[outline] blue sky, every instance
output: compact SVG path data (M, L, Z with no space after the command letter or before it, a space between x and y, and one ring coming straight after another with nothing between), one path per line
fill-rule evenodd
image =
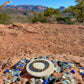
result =
M76 5L75 0L9 0L9 1L11 1L13 2L8 5L26 5L24 4L29 5L40 5L48 7L57 8L59 8L61 6L69 7L70 5L74 5L72 6ZM8 0L4 0L0 0L0 5L6 2L7 1L8 1Z

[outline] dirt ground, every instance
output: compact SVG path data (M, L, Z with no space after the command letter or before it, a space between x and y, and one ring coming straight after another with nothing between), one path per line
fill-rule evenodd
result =
M4 25L0 24L0 68L1 68L4 63L7 64L5 68L4 69L0 69L0 75L0 80L1 84L3 84L3 80L4 78L2 76L3 72L6 68L10 68L12 66L16 63L23 58L27 57L31 58L35 56L36 57L41 56L45 56L50 55L52 59L56 60L67 61L68 61L75 64L75 68L76 74L74 75L73 76L76 82L76 84L84 84L84 82L80 74L78 73L79 67L80 66L84 67L84 25L69 25L53 23L54 24L44 23L44 24L37 22L39 23L32 24L14 23L16 24ZM18 84L26 84L21 82ZM24 82L27 80L25 77Z

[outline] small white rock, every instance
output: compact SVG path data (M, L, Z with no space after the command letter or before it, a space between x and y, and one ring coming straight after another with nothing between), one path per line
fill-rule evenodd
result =
M61 77L64 79L66 79L66 77L64 76Z
M82 68L81 70L80 68L80 73L83 72Z

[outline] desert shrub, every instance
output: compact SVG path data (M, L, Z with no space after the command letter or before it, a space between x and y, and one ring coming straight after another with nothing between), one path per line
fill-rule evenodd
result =
M47 22L51 22L51 19L53 22L53 19L52 18L56 19L54 18L62 16L61 15L61 13L59 9L48 8L42 13L41 13L37 16L32 19L32 22L38 22L36 21L40 22L44 22L43 23ZM52 17L53 15L55 17Z
M62 23L69 24L73 24L73 22L72 22L70 17L59 17L56 19L58 23Z
M6 13L0 13L0 23L3 24L9 24L10 22L11 17Z
M41 12L40 14L32 19L32 21L33 23L38 22L42 22L43 23L47 22L46 19L46 18Z
M75 5L77 6L71 6L64 11L65 12L67 13L71 13L73 17L75 17L79 23L83 23L84 21L84 0L75 0L77 4Z
M33 22L31 23L34 23L38 21L39 20L38 17L34 17L31 21Z

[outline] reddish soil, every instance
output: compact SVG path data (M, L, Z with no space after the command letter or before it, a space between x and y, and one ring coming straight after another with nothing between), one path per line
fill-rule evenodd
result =
M0 78L1 84L3 84L3 82L2 82L4 78L2 76L3 73L2 73L5 69L14 65L15 63L23 58L27 57L32 58L34 56L42 56L51 55L52 59L57 60L68 61L75 64L75 69L76 73L77 74L73 75L76 82L76 84L84 84L84 82L82 78L78 72L79 68L79 66L83 66L84 68L84 26L82 25L74 25L56 24L57 23L49 24L45 24L39 23L31 24L15 23L17 24L4 25L0 24L0 69L4 63L7 64L6 67L2 70L1 68L0 72L2 80ZM19 83L22 84L26 84L24 83ZM25 80L27 80L26 78Z

